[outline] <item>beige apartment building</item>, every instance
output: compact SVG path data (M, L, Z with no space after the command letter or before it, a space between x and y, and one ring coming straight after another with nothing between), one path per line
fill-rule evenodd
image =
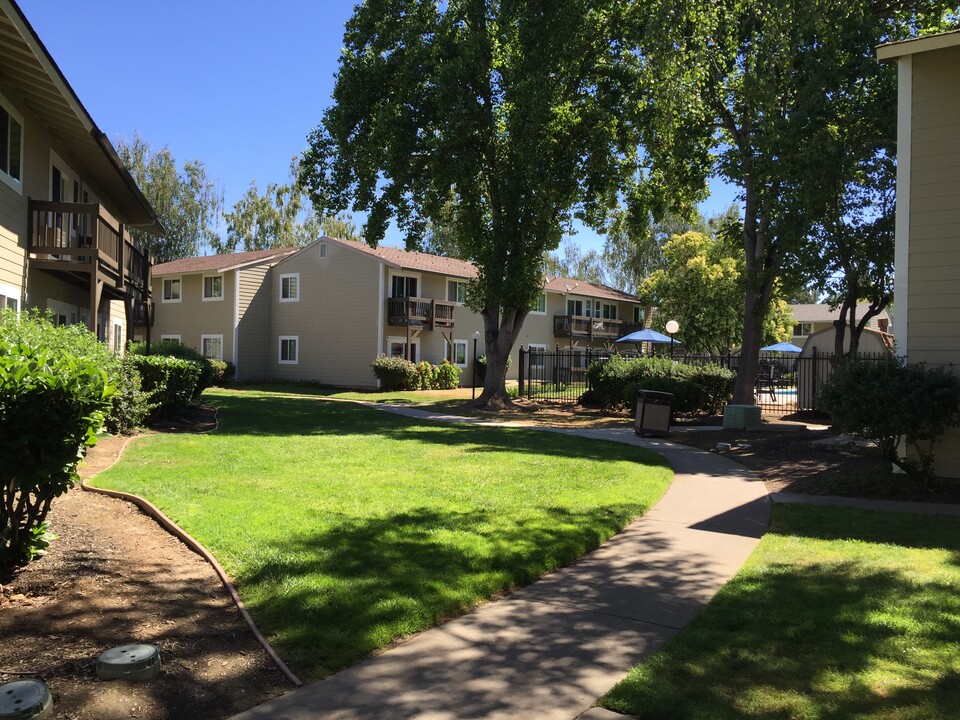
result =
M477 274L473 265L462 260L324 237L303 248L259 251L188 259L159 265L153 270L157 296L154 337L176 339L208 355L235 363L239 380L265 379L314 381L337 386L369 388L377 386L369 364L380 354L400 355L415 361L453 362L464 370L463 383L472 380L474 340L479 354L484 352L482 317L465 306L467 284ZM642 307L633 295L582 281L548 277L539 306L527 316L516 345L545 349L559 346L582 358L587 348L610 347L615 339L642 326Z
M82 323L120 352L136 322L145 322L151 311L150 261L131 237L129 227L138 227L163 234L155 214L104 134L99 130L18 7L12 0L0 0L0 306L17 311L32 307L49 310L59 324Z
M898 61L898 145L894 321L898 352L909 362L960 368L960 72L960 30L878 47L878 59ZM946 477L960 477L960 428L954 428L941 438L935 449L936 472Z

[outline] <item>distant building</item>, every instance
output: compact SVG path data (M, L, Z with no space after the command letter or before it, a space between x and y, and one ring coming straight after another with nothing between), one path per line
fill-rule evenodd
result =
M795 304L790 306L794 323L790 342L798 346L802 347L809 336L822 330L834 327L835 322L840 319L840 309L831 310L829 304ZM885 333L891 332L889 314L885 310L868 322L867 327ZM859 303L856 312L858 321L865 315L869 307L867 303ZM819 348L825 350L828 348Z

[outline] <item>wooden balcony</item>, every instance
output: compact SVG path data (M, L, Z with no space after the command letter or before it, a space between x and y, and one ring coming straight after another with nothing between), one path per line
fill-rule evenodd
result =
M624 321L573 315L554 315L554 336L558 338L565 338L604 341L611 341L642 328L641 324L629 323Z
M421 326L427 330L454 328L454 303L418 297L387 298L387 310L388 324L394 326Z
M135 243L127 228L98 203L69 203L31 200L29 204L28 246L29 268L50 272L66 282L89 289L91 298L89 327L94 331L98 307L102 297L123 300L127 309L128 333L132 332L133 325L148 323L152 301L150 280L151 262L145 251Z

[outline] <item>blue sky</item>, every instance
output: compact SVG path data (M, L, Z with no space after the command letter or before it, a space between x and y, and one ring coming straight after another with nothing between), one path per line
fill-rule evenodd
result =
M262 190L269 182L286 182L291 158L304 149L308 132L318 124L330 100L342 42L343 28L355 4L350 0L276 0L272 2L245 0L165 0L156 3L137 0L89 0L71 3L48 0L18 0L24 13L101 130L114 140L140 134L155 150L167 145L179 163L192 158L204 162L210 176L220 181L228 210L255 179ZM706 216L722 212L734 199L734 189L717 183L709 200L700 207ZM574 239L585 249L602 249L602 239L584 228ZM403 244L398 232L387 237L388 244Z

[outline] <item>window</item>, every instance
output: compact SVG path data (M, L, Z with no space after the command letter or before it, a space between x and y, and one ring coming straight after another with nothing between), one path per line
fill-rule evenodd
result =
M325 259L327 254L327 247L326 243L321 243L319 246L319 259Z
M643 324L643 313L642 308L638 306L634 306L633 311L633 322L636 324Z
M162 302L181 302L181 278L170 278L163 280L163 287Z
M541 293L537 301L533 307L530 312L534 314L546 314L546 297L545 293Z
M115 353L119 354L123 348L122 333L122 326L118 323L114 323L113 349Z
M280 302L299 302L299 273L290 273L288 274L281 274L280 279Z
M796 323L793 329L793 336L798 337L806 337L812 333L812 323L806 322Z
M540 344L529 344L528 349L530 352L530 369L541 369L545 367L545 361L546 345Z
M464 369L467 365L468 351L468 342L465 340L454 340L453 344L452 363Z
M0 285L0 310L10 310L17 313L19 309L19 292L14 286L6 286Z
M0 94L0 179L19 193L22 189L23 139L23 131L22 118L13 111L12 107L4 97Z
M449 280L447 282L447 301L460 304L464 304L466 299L467 283L463 281Z
M418 297L418 277L394 275L391 280L391 297Z
M604 303L601 307L602 308L601 315L603 319L617 320L617 305Z
M298 364L299 356L299 336L279 336L279 364Z
M388 350L387 354L391 356L397 356L405 358L415 362L419 362L419 340L413 341L409 350L405 338L397 337L387 337L388 345Z
M178 343L182 343L181 335L161 335L160 338L161 341L174 341Z
M216 335L201 335L201 354L206 358L218 360L223 360L223 334Z
M217 300L215 301L223 300L223 275L211 275L203 277L203 300L206 301Z
M584 312L584 304L582 300L577 300L567 299L567 314L574 316L583 316ZM589 304L588 306L588 312L589 310Z

